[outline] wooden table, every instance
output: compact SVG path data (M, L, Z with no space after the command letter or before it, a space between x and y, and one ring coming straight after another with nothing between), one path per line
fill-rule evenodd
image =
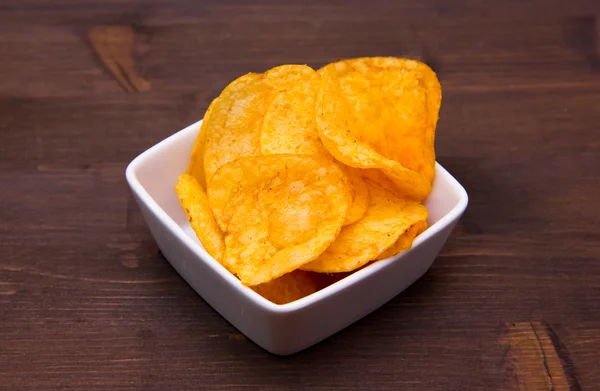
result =
M600 4L597 0L557 1L392 1L225 2L104 0L3 0L0 4L0 390L277 390L281 389L524 390L600 390ZM309 350L287 358L271 356L247 340L194 293L161 256L124 181L124 168L138 153L201 117L211 99L230 81L247 71L261 71L281 63L306 63L316 68L335 59L365 55L406 56L423 59L437 71L445 91L437 137L438 161L462 182L470 194L470 207L432 269L416 284L374 313Z

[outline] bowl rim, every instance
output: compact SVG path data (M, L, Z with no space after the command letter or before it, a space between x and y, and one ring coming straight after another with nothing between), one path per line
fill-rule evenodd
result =
M455 206L446 214L416 237L411 248L400 254L370 264L324 288L312 294L287 304L275 304L248 287L243 285L240 280L228 271L201 246L190 237L158 204L141 183L137 175L138 169L153 156L160 153L192 132L199 130L202 119L176 132L155 144L141 153L128 164L125 175L130 188L147 207L149 211L193 253L216 273L227 282L230 287L248 298L256 305L269 312L282 314L294 312L310 307L332 295L342 291L354 284L369 277L393 262L398 261L415 249L423 245L430 238L446 227L454 220L459 218L465 210L468 204L469 198L465 189L447 170L436 161L435 174L446 177L457 194L459 199Z

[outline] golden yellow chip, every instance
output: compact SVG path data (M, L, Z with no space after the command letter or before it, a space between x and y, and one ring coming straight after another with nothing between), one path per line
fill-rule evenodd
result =
M317 258L339 234L351 202L350 190L347 178L335 162L319 155L278 154L265 156L240 158L223 166L215 173L208 186L208 199L216 220L225 234L226 262L245 285L254 286L284 275Z
M304 81L306 79L306 75L316 72L311 68L305 65L300 65L292 64L290 65L282 65L271 68L263 74L265 82L272 88L274 92L279 92L289 88L293 88Z
M175 186L176 193L183 208L190 224L206 251L214 258L223 264L225 247L223 235L214 218L208 202L207 196L195 178L188 174L183 174L179 176L179 181Z
M228 85L218 97L211 111L211 115L206 127L204 162L205 177L208 183L219 167L240 157L261 155L260 139L261 135L261 128L266 110L275 94L299 84L304 80L307 73L316 73L310 67L299 65L283 65L271 69L263 74L250 73L240 77Z
M362 169L360 171L363 177L368 180L372 182L376 183L385 188L396 192L397 188L391 179L384 174L381 170L377 169Z
M398 239L394 244L382 253L375 259L379 260L384 259L391 257L411 248L414 240L417 236L426 230L427 225L426 221L420 221L412 226L402 235Z
M430 192L435 169L434 139L441 99L441 89L435 73L426 65L417 61L394 58L360 58L330 64L320 70L321 79L316 108L316 122L321 139L328 151L340 161L350 166L362 168L380 168L391 178L402 193L411 198L418 200L424 200Z
M304 77L295 83L291 83L284 89L276 93L266 111L261 130L261 150L263 155L276 154L328 154L320 140L315 121L315 102L319 79L317 73L309 67L297 67L296 75Z
M346 166L344 166L346 175L348 176L351 187L352 203L344 221L344 226L351 224L361 219L367 211L369 204L369 193L368 188L365 182L362 178L361 173L362 170Z
M268 282L252 287L260 295L276 304L286 304L297 300L316 292L322 288L321 278L320 274L298 270L295 270Z
M268 108L263 121L261 133L261 150L263 155L276 154L317 154L331 156L320 140L315 121L315 100L319 77L315 71L307 67L297 67L297 75L304 75L304 78L299 80L295 83L289 83L287 88L277 93ZM348 177L351 185L353 201L345 221L344 225L350 224L360 219L364 214L368 205L368 191L357 169L340 164L340 166Z
M336 239L318 259L301 267L304 270L327 273L352 271L375 259L380 254L393 245L406 230L420 221L426 220L428 212L426 208L418 202L399 197L392 191L387 189L365 178L369 189L370 197L370 204L364 217L356 222L343 228Z
M198 182L203 189L206 189L206 184L204 168L204 150L206 138L206 129L215 101L214 99L209 106L205 114L191 154L190 162L186 173L192 175Z
M249 73L237 79L227 86L216 100L212 108L210 117L207 121L204 152L204 167L207 184L219 167L240 157L260 155L260 146L259 129L267 105L271 87L261 81L264 76L257 74Z

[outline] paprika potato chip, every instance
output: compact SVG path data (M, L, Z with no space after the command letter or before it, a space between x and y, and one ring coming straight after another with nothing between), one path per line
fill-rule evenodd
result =
M227 86L215 101L206 124L204 155L204 167L207 184L219 167L240 157L260 155L259 127L267 105L267 98L270 92L270 87L266 84L261 82L262 76L258 74L250 73L237 79Z
M385 259L391 257L411 248L414 240L418 235L425 231L427 227L427 223L423 220L416 223L412 226L402 235L398 239L394 244L378 256L376 259L377 260Z
M228 85L218 97L211 111L211 115L206 125L204 156L204 167L206 180L209 181L219 167L240 157L261 155L260 139L262 122L273 95L287 89L291 88L304 80L306 74L315 74L311 67L300 65L283 65L274 68L262 74L249 73L240 77Z
M292 153L297 154L315 154L331 156L320 141L315 121L315 95L319 79L316 73L310 67L298 68L296 74L305 76L299 83L277 93L271 102L265 114L261 130L261 151L263 155ZM368 191L359 174L351 168L340 163L340 166L349 178L353 200L344 225L352 224L363 216L368 206Z
M294 88L305 81L307 76L315 74L314 69L305 65L300 65L293 64L289 65L282 65L272 68L263 74L264 81L271 87L273 92L280 92L292 88Z
M361 175L360 170L351 167L345 166L346 175L348 176L351 188L352 203L344 221L344 226L354 223L363 217L366 212L369 205L369 192L366 184Z
M208 199L215 218L225 235L225 261L245 285L252 286L264 283L288 273L317 258L334 240L339 233L351 203L350 190L347 177L331 159L314 155L278 154L272 155L240 158L223 166L215 174L208 185Z
M224 254L225 250L223 234L215 221L205 193L197 181L192 175L186 174L179 175L179 180L175 187L176 193L185 212L189 222L192 228L205 249L211 256L221 263L223 262Z
M364 169L360 171L364 178L381 186L396 193L397 189L393 181L388 177L379 169Z
M206 138L206 129L215 100L213 100L209 106L205 114L191 154L190 163L186 173L192 175L198 182L203 189L206 189L206 184L204 168L204 150Z
M291 85L287 88L276 93L267 109L262 123L260 144L262 155L291 153L296 154L328 154L320 140L315 121L315 99L318 86L319 78L315 71L307 67L298 67L297 72L302 78L295 84Z
M301 77L295 85L291 83L287 88L278 92L271 102L264 117L261 132L261 151L263 155L292 153L297 154L320 154L329 156L319 137L315 121L315 99L319 81L318 74L312 68L299 66L294 69L295 73ZM340 165L349 178L352 191L353 202L346 218L344 225L354 222L363 216L368 206L368 191L360 176L355 173L349 172L350 168L344 165Z
M299 270L295 270L275 279L265 283L251 287L255 291L265 298L276 304L286 304L297 300L316 292L324 287L322 280L321 275L315 273Z
M403 234L412 226L420 221L425 221L428 213L426 208L421 203L405 198L400 198L394 192L366 179L370 195L370 204L363 218L356 222L343 228L333 243L316 260L301 267L302 270L306 270L324 273L345 272L352 271L375 259L380 254L393 245L398 239Z
M330 64L319 70L321 81L316 107L316 122L322 142L330 153L337 159L350 166L362 168L379 168L391 179L403 194L418 201L425 199L430 193L435 167L434 139L441 99L441 89L435 73L425 64L413 60L393 58L359 58Z

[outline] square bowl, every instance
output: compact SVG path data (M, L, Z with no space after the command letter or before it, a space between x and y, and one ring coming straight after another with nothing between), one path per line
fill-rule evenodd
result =
M373 263L315 293L296 301L282 305L274 304L243 284L205 251L188 222L174 190L179 175L187 169L190 154L202 121L199 121L165 139L136 157L127 167L126 178L137 203L154 238L165 257L186 282L211 306L242 333L267 351L279 355L288 355L302 350L332 335L380 307L420 278L433 263L467 206L468 198L466 191L442 166L436 163L436 174L432 191L425 203L429 211L428 228L416 238L411 249L393 257Z

